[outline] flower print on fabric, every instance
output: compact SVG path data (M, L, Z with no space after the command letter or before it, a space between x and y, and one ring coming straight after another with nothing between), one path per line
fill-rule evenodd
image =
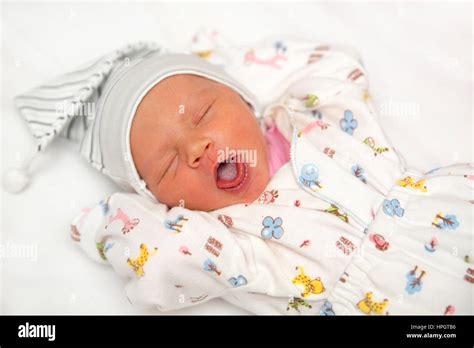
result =
M358 122L353 116L353 112L349 110L345 110L347 111L344 111L344 117L340 122L340 126L342 130L350 135L353 135L354 131L358 126Z
M404 213L404 209L402 208L398 199L393 199L391 200L385 199L383 203L383 212L389 216L395 216L402 217Z
M267 239L271 239L272 237L276 239L280 239L283 236L284 230L282 226L283 221L282 221L281 217L277 217L274 219L270 216L268 216L263 219L262 223L264 227L261 231L261 234L263 238Z
M237 287L242 286L247 284L247 278L242 275L240 275L236 277L231 277L228 281L233 287Z

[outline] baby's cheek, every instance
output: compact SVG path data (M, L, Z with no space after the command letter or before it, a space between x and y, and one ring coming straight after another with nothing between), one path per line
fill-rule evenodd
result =
M224 131L220 130L217 136L223 145L235 149L248 149L250 148L255 149L259 143L260 135L260 130L255 128L253 124L242 122L235 122L228 128Z
M177 180L171 185L165 188L167 196L174 206L179 206L177 205L193 208L203 205L212 200L215 195L215 185L212 185L209 181L199 180L198 178L194 178L192 174L188 174Z

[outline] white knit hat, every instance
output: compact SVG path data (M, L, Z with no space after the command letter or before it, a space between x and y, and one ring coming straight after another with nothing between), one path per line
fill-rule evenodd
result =
M27 171L32 160L38 152L44 151L54 138L60 135L70 138L82 139L80 151L93 166L111 178L125 190L133 190L146 197L156 201L152 193L147 189L144 181L140 178L133 161L130 148L130 129L137 107L148 91L165 78L179 74L195 74L219 82L235 90L252 107L256 117L260 117L260 108L256 99L248 90L219 67L192 55L167 53L156 44L139 42L102 57L89 66L66 74L53 82L36 88L26 94L16 97L15 101L31 132L37 141L36 151L18 168L8 170L4 175L4 188L11 192L21 192L28 183Z

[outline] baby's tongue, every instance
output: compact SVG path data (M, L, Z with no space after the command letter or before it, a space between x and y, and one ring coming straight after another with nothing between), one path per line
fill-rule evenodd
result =
M236 178L237 174L237 168L236 163L221 163L218 168L217 175L218 181L232 181Z
M228 189L233 188L237 186L241 183L244 178L245 172L245 165L242 163L223 163L219 165L217 172L217 180L216 184L219 189Z

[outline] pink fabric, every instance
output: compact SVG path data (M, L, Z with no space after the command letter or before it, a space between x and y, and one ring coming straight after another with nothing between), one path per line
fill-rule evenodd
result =
M266 141L267 147L270 176L272 176L279 168L290 160L290 144L278 129L274 122L267 130L265 134Z

